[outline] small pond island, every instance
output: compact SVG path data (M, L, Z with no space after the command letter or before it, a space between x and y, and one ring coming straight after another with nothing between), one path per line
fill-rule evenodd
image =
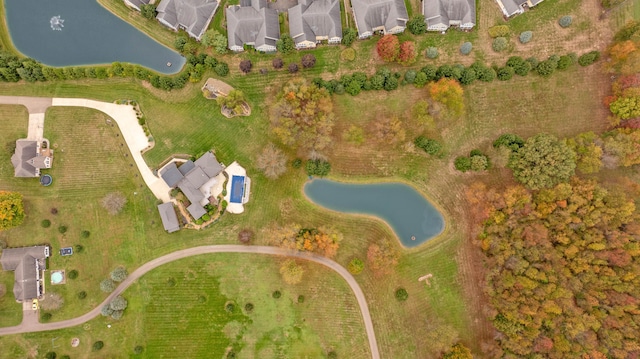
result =
M315 179L305 184L304 192L311 201L325 208L341 212L376 216L386 222L393 230L405 247L415 247L440 234L444 229L445 225L443 216L426 198L413 188L405 184L399 183L385 183L363 184L344 183L323 179Z

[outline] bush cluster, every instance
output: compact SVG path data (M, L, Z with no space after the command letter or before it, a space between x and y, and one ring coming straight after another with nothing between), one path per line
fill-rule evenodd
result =
M474 171L482 171L487 170L490 166L489 158L479 150L476 149L471 151L469 156L460 156L455 159L454 164L455 168L461 172Z
M509 35L510 31L509 27L506 25L497 25L488 29L488 32L491 38L506 37Z
M424 150L427 154L435 156L439 154L442 149L442 144L435 140L427 138L423 136L418 136L414 141L415 146Z
M330 172L331 166L329 162L322 160L317 159L315 160L308 160L305 167L306 171L309 176L313 176L314 175L322 177L326 176Z

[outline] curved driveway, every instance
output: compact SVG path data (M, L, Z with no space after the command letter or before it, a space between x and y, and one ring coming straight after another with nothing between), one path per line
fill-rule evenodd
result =
M364 294L354 278L346 269L331 259L310 253L293 251L275 247L263 246L223 245L211 245L197 247L176 251L148 262L137 269L132 273L96 308L82 316L68 320L50 323L25 323L12 327L0 328L0 335L5 335L32 332L36 332L67 328L80 325L100 315L101 308L123 292L138 279L150 271L162 265L181 259L202 254L217 253L249 253L288 256L311 261L325 266L337 272L347 283L353 291L358 302L364 322L371 353L373 359L380 359L377 343L369 310Z

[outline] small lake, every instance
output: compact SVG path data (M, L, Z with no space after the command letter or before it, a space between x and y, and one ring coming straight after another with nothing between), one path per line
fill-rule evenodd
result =
M332 181L324 179L316 179L304 185L304 192L311 201L323 207L340 212L371 215L375 216L388 223L405 247L415 247L440 234L444 229L444 219L440 212L417 191L410 186L400 183L352 184Z
M4 0L8 28L15 47L22 53L47 65L56 67L101 64L109 64L113 62L125 62L138 64L165 74L179 73L186 60L181 55L157 42L99 5L95 0ZM173 66L166 66L169 61Z

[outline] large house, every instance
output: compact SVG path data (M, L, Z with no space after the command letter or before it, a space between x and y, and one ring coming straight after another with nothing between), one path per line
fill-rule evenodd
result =
M352 0L351 2L356 24L360 39L368 38L378 31L384 34L392 34L401 33L405 30L408 19L408 14L403 0Z
M244 51L244 45L249 45L254 46L257 51L272 52L276 51L276 42L280 36L280 29L277 11L266 7L266 0L241 0L239 5L230 6L226 9L226 13L228 40L228 46L231 51Z
M150 2L150 0L124 0L125 4L126 5L140 11L142 6L144 5L148 5Z
M3 249L0 258L0 262L3 270L14 271L15 280L13 291L16 301L21 302L27 302L36 299L42 298L44 293L43 286L43 272L46 268L46 258L50 256L50 246L35 246L33 247L11 248Z
M527 8L534 7L544 0L496 0L502 11L505 16L508 17L514 16L514 15L523 13Z
M422 5L422 10L427 26L427 31L445 31L451 26L456 26L464 30L470 30L475 26L476 18L476 7L475 0L423 0Z
M188 161L183 163L178 167L174 161L170 163L159 171L161 177L170 188L179 188L187 198L191 204L186 209L196 221L208 212L203 207L210 202L211 192L211 188L217 185L221 185L226 180L222 172L224 168L217 160L215 156L211 152L207 152L195 161Z
M40 141L25 139L20 139L16 141L16 146L15 151L11 158L11 161L14 168L14 177L39 177L41 169L51 168L53 158L52 156L53 152L50 148L49 144L47 140Z
M340 0L300 0L298 5L288 9L290 33L298 49L307 48L315 48L317 43L327 40L329 44L340 44L342 39L341 13L340 10Z
M156 9L158 13L156 17L161 23L175 31L179 29L184 29L190 36L200 40L210 23L219 4L218 0L162 0Z

